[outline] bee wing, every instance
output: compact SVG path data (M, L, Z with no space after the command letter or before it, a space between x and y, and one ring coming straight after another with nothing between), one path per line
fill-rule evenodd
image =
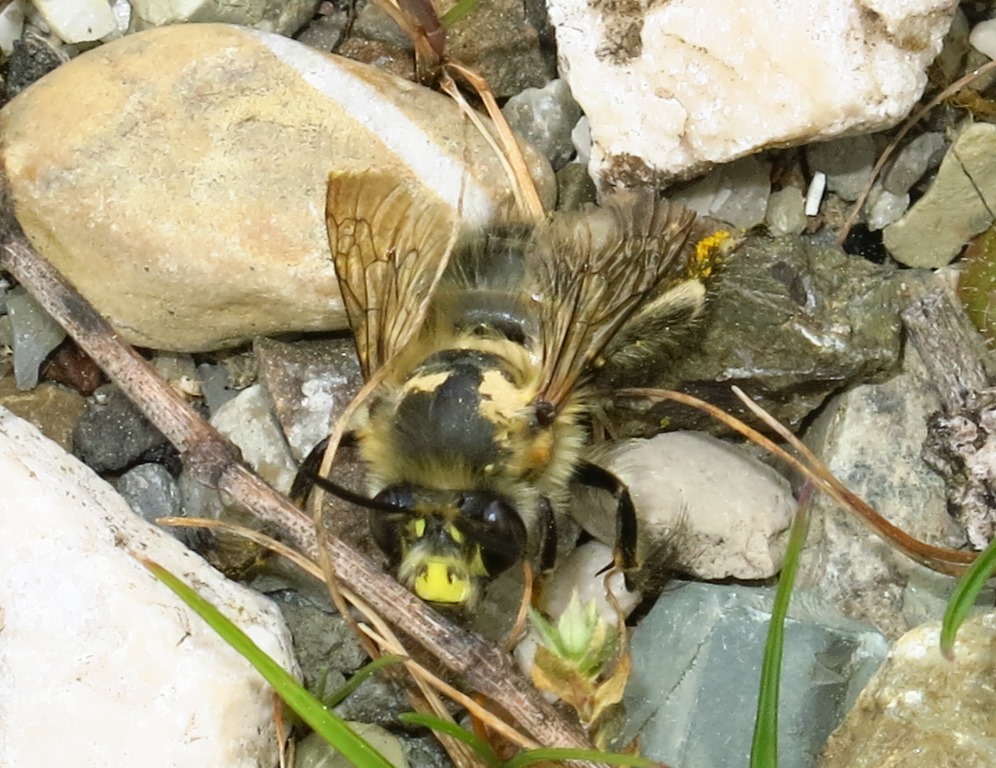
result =
M329 240L339 284L363 373L366 379L413 339L421 327L427 307L448 260L458 230L451 207L428 194L414 195L405 182L383 174L332 173L329 178L326 213Z
M535 300L539 303L542 364L542 383L538 397L557 408L565 402L614 336L642 303L670 283L683 280L686 261L683 252L695 215L681 207L658 199L652 190L625 190L613 194L599 207L556 216L536 228L528 261Z

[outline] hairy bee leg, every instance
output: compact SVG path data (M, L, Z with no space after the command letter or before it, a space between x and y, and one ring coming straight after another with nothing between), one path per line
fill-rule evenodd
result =
M628 488L615 474L592 462L582 461L574 472L573 481L589 487L609 492L616 501L616 521L615 564L625 572L637 568L637 541L638 525L634 506Z
M557 554L557 524L549 498L543 497L540 500L540 550L539 565L541 574L554 568Z

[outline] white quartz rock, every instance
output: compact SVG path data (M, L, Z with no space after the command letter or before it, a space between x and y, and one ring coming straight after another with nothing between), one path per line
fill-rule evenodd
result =
M926 68L938 53L957 4L954 0L762 0L749 3L715 0L675 0L663 3L605 3L582 0L550 0L549 14L557 35L561 72L590 122L592 142L590 172L599 185L654 183L689 177L710 167L769 147L798 144L889 127L901 119L918 100L926 83Z
M114 32L117 28L117 21L108 0L34 0L35 6L56 36L65 43L76 43L96 41Z
M676 570L705 579L728 578L757 579L770 577L780 571L784 550L784 533L791 522L795 504L788 482L774 471L735 446L703 433L674 432L661 434L648 440L632 439L609 446L608 455L593 457L628 485L639 520L638 558L647 567L665 567L658 559L670 560ZM586 492L577 498L571 513L597 539L612 544L615 534L615 516L611 496Z
M139 519L110 486L28 424L0 406L0 531L0 605L2 609L2 661L0 672L0 765L37 768L68 764L81 768L127 765L149 768L253 768L276 765L272 690L246 660L224 643L209 627L134 559L133 553L161 563L215 604L285 668L294 668L290 636L276 608L269 601L225 579L169 535Z

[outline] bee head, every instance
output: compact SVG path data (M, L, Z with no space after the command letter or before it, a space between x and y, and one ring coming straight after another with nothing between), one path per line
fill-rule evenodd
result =
M504 499L490 491L435 491L408 484L400 484L386 488L376 496L376 501L398 508L397 514L374 510L370 512L371 533L376 542L398 568L398 579L425 601L470 609L476 604L484 583L522 559L526 548L527 531L518 512Z

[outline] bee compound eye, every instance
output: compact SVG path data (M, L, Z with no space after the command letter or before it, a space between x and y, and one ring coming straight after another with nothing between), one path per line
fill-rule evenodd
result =
M526 529L519 514L512 506L502 499L489 494L476 493L467 495L460 511L474 524L468 533L480 547L482 560L488 575L493 576L503 572L520 560L524 556L526 545Z
M369 525L372 537L380 549L395 563L401 559L404 527L414 503L414 491L410 485L395 485L382 490L374 497L374 501L398 508L397 514L379 509L371 509L368 515Z

